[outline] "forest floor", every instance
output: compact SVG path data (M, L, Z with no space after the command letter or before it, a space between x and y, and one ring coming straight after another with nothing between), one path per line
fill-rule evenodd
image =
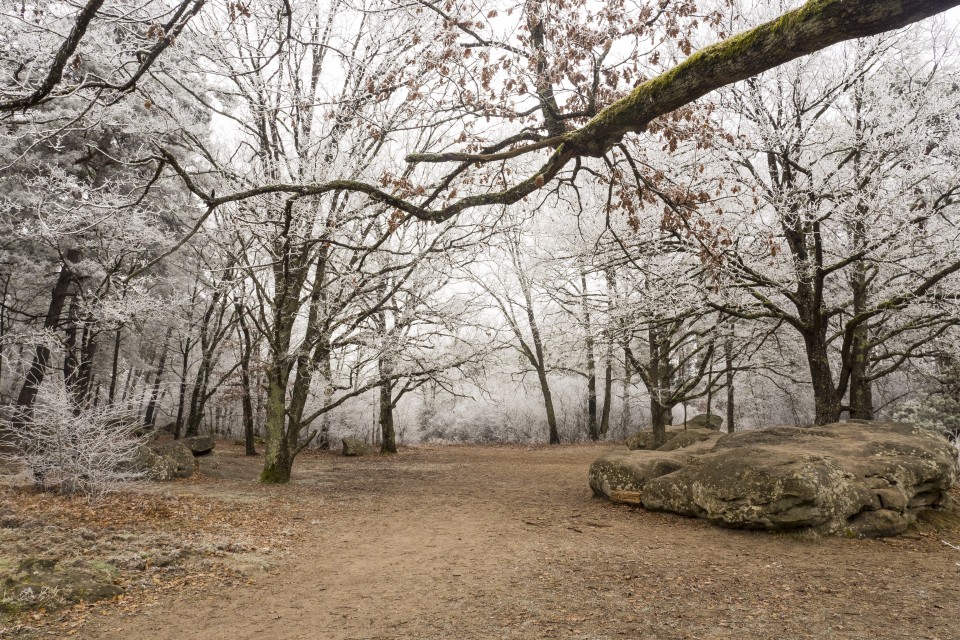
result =
M176 556L175 562L157 562L149 553L145 566L123 568L115 580L127 589L123 595L102 603L23 615L1 637L73 637L102 640L390 639L821 638L960 638L960 553L943 542L960 543L955 518L924 523L904 538L863 540L722 530L698 521L604 502L593 497L586 483L587 467L605 446L537 447L417 446L390 457L343 458L332 454L308 454L299 459L291 485L266 487L255 483L259 460L243 458L239 447L221 444L198 478L162 485L145 485L93 507L20 489L0 490L0 504L23 522L47 523L4 530L28 532L13 547L1 537L0 555L29 552L29 539L47 550L80 543L80 553L124 554L117 541L153 549L157 558Z

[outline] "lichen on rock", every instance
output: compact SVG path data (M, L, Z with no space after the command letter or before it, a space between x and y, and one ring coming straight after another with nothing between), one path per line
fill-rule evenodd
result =
M948 491L957 479L955 449L943 438L922 428L896 423L846 422L812 428L777 427L698 440L692 437L691 446L684 447L675 434L668 444L674 443L673 451L617 450L604 455L590 467L589 481L594 493L615 501L641 505L647 508L701 518L722 526L775 531L809 529L825 532L869 536L897 535L905 531L921 509L940 509L949 503Z

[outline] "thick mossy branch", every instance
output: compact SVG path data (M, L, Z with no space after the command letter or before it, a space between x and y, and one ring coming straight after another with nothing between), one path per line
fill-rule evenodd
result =
M761 73L795 59L843 41L877 34L906 26L960 4L960 0L919 1L915 0L810 0L805 5L774 20L701 50L673 69L640 85L626 97L602 111L582 128L568 135L568 143L579 155L602 156L628 132L640 132L654 119L692 102L714 90Z
M283 193L295 196L313 196L338 191L362 192L372 199L423 220L443 221L474 207L514 204L553 180L568 162L580 156L601 157L630 132L642 132L651 121L694 101L712 91L840 42L900 28L959 5L960 0L811 0L803 6L761 26L701 50L673 69L640 85L624 98L607 107L580 129L515 150L483 156L463 154L418 154L408 159L415 162L469 161L495 161L517 156L548 146L556 147L544 165L526 180L500 191L466 197L439 208L424 207L398 197L369 184L346 180L315 184L280 184L266 185L219 197L202 192L170 154L162 151L159 160L179 173L189 188L204 201L210 211L223 204L272 193Z

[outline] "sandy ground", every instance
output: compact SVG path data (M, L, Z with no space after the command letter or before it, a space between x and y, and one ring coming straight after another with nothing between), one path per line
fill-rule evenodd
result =
M924 528L904 539L882 541L814 538L723 530L692 520L610 504L592 497L586 482L587 467L604 447L572 446L553 448L433 446L406 449L396 456L349 459L331 455L309 455L298 461L294 482L279 488L254 484L258 460L243 460L236 451L222 451L204 465L222 479L173 485L174 491L226 500L248 500L252 508L274 495L300 504L303 535L283 562L251 575L251 583L173 591L159 605L127 612L109 607L72 637L107 640L255 639L518 638L960 638L960 553L941 542L960 543L960 531Z

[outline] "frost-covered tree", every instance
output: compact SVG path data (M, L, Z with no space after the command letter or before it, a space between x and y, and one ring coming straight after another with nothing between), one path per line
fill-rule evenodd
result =
M956 294L960 235L955 230L959 181L957 100L953 46L922 29L911 32L861 41L784 66L723 93L730 109L724 113L739 137L729 152L731 189L740 191L741 213L732 208L716 221L724 244L722 263L724 286L710 299L716 308L745 320L769 318L795 330L803 340L816 406L816 423L836 422L843 410L858 418L873 418L872 383L926 352L926 343L958 320L947 301Z

